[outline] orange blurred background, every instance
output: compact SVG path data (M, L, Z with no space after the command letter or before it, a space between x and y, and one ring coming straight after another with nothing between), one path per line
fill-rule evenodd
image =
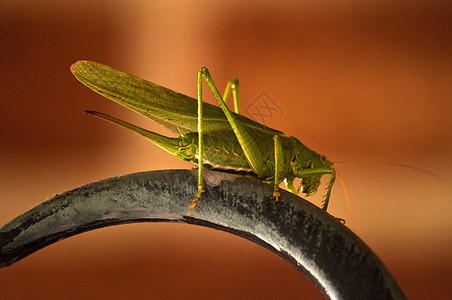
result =
M264 91L283 113L266 120L266 124L296 137L309 147L334 161L377 160L401 163L433 172L444 179L445 183L423 173L389 165L358 165L337 167L349 188L356 217L352 218L339 183L333 190L330 213L348 219L348 224L382 259L411 299L451 299L452 295L449 285L452 274L451 193L452 143L452 63L451 59L452 5L446 1L381 1L377 4L363 1L348 1L338 4L309 1L264 2L217 1L213 3L193 1L60 1L2 0L0 4L0 225L56 194L96 180L137 171L191 167L139 137L83 114L85 109L102 111L162 133L168 132L90 91L72 77L68 67L78 59L88 59L104 63L191 96L196 96L196 73L201 66L208 66L220 91L233 76L241 80L241 108L247 108ZM290 265L268 251L243 239L221 232L180 224L132 224L98 230L73 237L50 246L8 268L0 270L0 299L43 298L149 298L153 299L198 298L323 299L317 289ZM312 200L319 205L320 196Z

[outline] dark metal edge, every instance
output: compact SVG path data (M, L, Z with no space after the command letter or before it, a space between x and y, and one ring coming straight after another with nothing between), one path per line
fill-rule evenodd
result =
M369 247L346 227L326 213L298 196L282 191L281 201L275 202L272 198L272 187L260 181L224 173L206 171L206 192L191 217L187 216L187 210L196 191L197 172L190 170L165 170L130 174L99 181L86 185L56 196L14 219L0 228L0 267L5 267L59 240L90 230L119 224L141 222L182 222L222 230L247 239L272 251L293 265L311 279L326 296L332 299L407 299L402 290L390 273Z

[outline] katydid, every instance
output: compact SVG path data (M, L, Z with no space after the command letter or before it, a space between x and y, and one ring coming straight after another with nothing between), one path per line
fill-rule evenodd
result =
M166 137L99 112L87 111L88 113L132 131L144 137L163 149L185 161L195 162L198 166L198 191L188 211L195 208L203 192L203 170L204 164L211 169L235 173L247 174L274 185L274 196L277 201L280 197L279 184L284 181L288 190L296 194L303 191L308 197L317 192L322 175L330 175L322 210L327 211L331 192L336 176L333 164L323 156L309 149L297 139L249 119L239 114L238 79L229 80L223 98L219 93L207 68L201 68L198 74L198 100L192 98L105 65L88 61L78 61L71 66L71 71L77 79L92 90L121 105L137 112L159 123L178 134L176 138ZM207 83L220 106L216 106L202 102L202 88L203 78ZM230 111L225 102L232 89L235 113ZM293 181L297 178L301 179L300 187L296 188Z

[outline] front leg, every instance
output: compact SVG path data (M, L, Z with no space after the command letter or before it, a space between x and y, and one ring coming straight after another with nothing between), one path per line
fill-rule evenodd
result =
M327 193L326 193L324 202L323 203L322 210L326 211L328 206L331 193L333 185L335 181L336 175L336 173L334 169L331 169L330 175L331 175L328 185L327 189Z

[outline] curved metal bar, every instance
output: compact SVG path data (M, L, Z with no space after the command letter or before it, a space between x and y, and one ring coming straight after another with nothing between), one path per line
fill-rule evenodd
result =
M366 245L346 227L314 205L290 193L283 191L279 202L274 202L272 186L259 181L231 174L205 171L206 190L191 217L187 216L187 211L197 190L197 176L194 170L165 170L130 174L95 182L58 195L14 219L0 229L0 267L6 267L38 250L59 240L93 229L125 223L152 221L189 223L223 230L250 240L272 251L286 260L311 279L324 294L331 299L406 299L404 293L384 265Z

